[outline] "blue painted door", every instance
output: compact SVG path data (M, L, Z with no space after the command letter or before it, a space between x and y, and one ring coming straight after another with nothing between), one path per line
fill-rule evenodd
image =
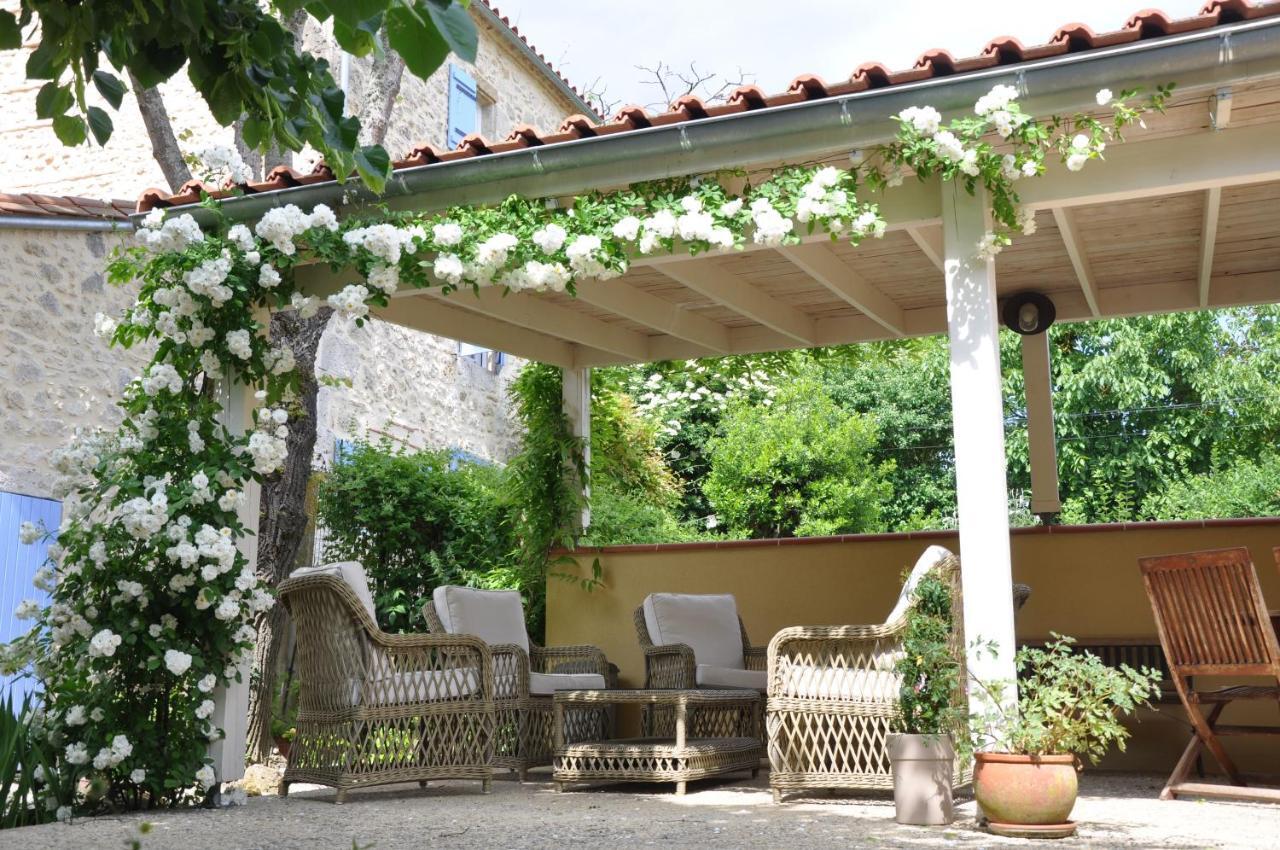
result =
M447 148L456 149L465 136L477 131L478 123L478 98L476 81L468 72L452 63L449 67L449 84L447 130Z
M27 545L19 542L19 530L22 522L31 522L56 532L60 524L61 502L0 491L0 642L8 642L30 630L33 623L29 620L17 620L13 611L23 600L31 599L47 606L50 595L32 586L33 575L46 561L49 540ZM24 696L34 688L32 678L20 676L0 678L0 688L12 695L15 703L20 704Z

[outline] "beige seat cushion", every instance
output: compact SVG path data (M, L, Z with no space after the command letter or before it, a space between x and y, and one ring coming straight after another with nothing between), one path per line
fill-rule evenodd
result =
M643 611L650 638L654 645L684 644L692 648L697 663L717 667L736 669L745 669L741 634L735 598L728 594L694 595L690 594L656 593L648 596L643 603Z
M598 674L572 673L547 674L534 672L530 674L530 685L529 692L534 695L551 695L557 691L576 690L592 690L605 688L605 682L604 677Z
M796 666L790 668L783 677L782 696L810 699L892 702L897 701L902 680L901 675L887 670L860 670L830 667L808 667Z
M319 575L331 575L341 578L353 591L372 619L377 623L376 611L373 598L369 589L366 574L361 564L355 561L350 561L303 567L296 569L290 574L291 578Z
M767 672L762 670L752 670L721 667L703 664L696 664L696 684L701 687L716 687L753 689L763 691L767 689Z
M514 591L486 590L453 586L441 586L434 590L433 599L436 611L446 631L451 634L464 634L476 636L490 645L514 644L528 653L529 645L519 592Z
M471 668L458 668L450 670L410 672L389 674L365 685L365 693L369 695L368 703L372 705L390 705L404 703L437 701L480 697L480 678L476 670Z

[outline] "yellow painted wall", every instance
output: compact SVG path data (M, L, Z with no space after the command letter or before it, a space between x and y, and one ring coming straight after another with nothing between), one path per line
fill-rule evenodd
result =
M899 591L901 575L928 545L936 543L957 550L957 536L952 531L794 540L609 548L576 552L581 571L587 575L594 557L601 559L604 587L588 592L576 584L553 578L548 581L547 640L550 645L590 643L601 647L620 668L623 686L643 684L643 661L634 632L633 613L649 592L733 592L753 643L765 644L778 629L791 625L880 623L889 612ZM1280 518L1020 529L1012 534L1013 578L1034 588L1032 596L1016 620L1019 639L1040 639L1055 631L1081 638L1155 638L1154 622L1136 564L1139 556L1243 545L1250 548L1269 607L1280 608L1280 578L1270 549L1280 544ZM1128 754L1108 759L1103 766L1135 770L1169 770L1187 740L1182 723L1150 715L1137 726ZM1246 770L1280 772L1280 749L1257 737L1228 742ZM1274 704L1255 711L1229 709L1223 722L1280 722ZM1182 718L1180 706L1163 709L1173 717Z

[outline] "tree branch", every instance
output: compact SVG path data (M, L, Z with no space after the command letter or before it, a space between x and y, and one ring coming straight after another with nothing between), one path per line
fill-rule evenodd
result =
M401 87L405 66L403 58L388 45L385 28L377 34L379 48L375 53L368 77L361 93L360 106L357 116L361 125L361 143L366 144L382 144L386 136L392 112Z

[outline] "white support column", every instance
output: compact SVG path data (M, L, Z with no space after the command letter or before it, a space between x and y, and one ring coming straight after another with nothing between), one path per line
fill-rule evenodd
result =
M250 664L240 667L240 681L216 690L213 695L215 706L210 722L225 733L223 738L208 745L217 782L232 782L244 776L247 734ZM219 395L223 410L220 421L234 435L252 429L255 404L253 388L224 379L219 382ZM237 545L250 565L257 567L257 536L261 491L260 484L252 482L246 485L243 502L238 511L238 518L248 534Z
M1016 699L1014 659L1015 647L1001 373L998 338L999 320L994 262L977 256L979 242L990 229L987 195L981 188L972 196L956 181L942 184L942 203L950 364L965 638L969 645L969 672L988 685L1004 682L1006 704ZM972 649L976 640L995 645L995 656ZM976 711L982 709L980 689L970 688Z
M1029 461L1032 489L1030 511L1037 515L1061 513L1051 377L1051 357L1047 330L1038 334L1021 336L1021 345L1028 427Z
M584 464L589 472L591 461L591 368L562 369L563 399L563 408L571 424L573 434L582 440ZM590 507L584 506L581 518L581 529L585 530L590 526L591 518ZM583 481L582 485L584 497L589 497L590 491L589 481Z

